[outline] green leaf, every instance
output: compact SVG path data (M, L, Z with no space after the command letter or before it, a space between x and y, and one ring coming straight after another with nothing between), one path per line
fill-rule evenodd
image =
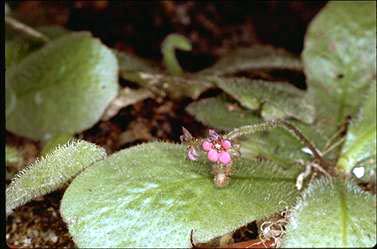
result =
M300 247L321 247L325 248L344 247L358 248L363 247L373 247L376 243L376 197L366 192L364 192L351 182L346 183L342 180L336 179L329 180L319 179L315 183L311 184L304 194L302 198L293 210L283 243L283 247L291 248Z
M256 157L272 161L280 165L286 169L294 167L303 170L303 165L298 164L298 162L304 163L314 159L312 155L307 153L303 144L288 132L280 127L266 132L265 132L241 138L240 140L241 154L247 158L256 158ZM318 146L322 146L325 142L319 134L308 126L295 122L291 122L303 132L303 134Z
M209 75L218 75L216 76L234 74L241 71L245 71L259 69L263 69L267 68L272 69L281 69L302 70L302 65L299 58L294 57L294 56L282 49L278 49L268 46L256 46L249 48L239 48L233 51L231 51L223 57L213 66L208 68L201 71L200 74Z
M17 64L24 58L33 51L32 46L29 42L24 39L19 38L15 38L10 40L8 39L5 40L5 67L7 72L12 66Z
M19 34L14 34L6 31L5 50L5 55L6 61L5 59L6 70L9 70L11 66L17 64L28 55L34 51L35 51L43 46L40 42L36 42L32 40L28 39L24 36ZM59 26L42 26L35 29L42 33L51 39L55 39L63 35L68 33L69 31Z
M7 130L35 140L46 139L57 134L80 132L93 126L100 118L110 101L116 96L118 89L117 79L118 75L118 68L116 58L110 50L88 34L79 32L66 35L50 42L39 50L33 53L7 72L6 77L7 84L12 90L16 97L15 106L12 112L8 115L6 124ZM6 95L11 91L7 90Z
M148 76L144 74L144 78L152 81L160 78L160 83L162 87L168 94L171 98L175 99L179 99L185 96L189 97L193 99L197 99L200 95L202 93L213 86L206 78L200 78L195 75L191 74L186 74L183 76L158 75L156 75L153 80Z
M116 56L118 61L120 74L121 77L130 81L137 82L141 81L140 75L139 74L143 72L146 73L156 73L160 72L158 66L154 63L145 59L137 57L137 56L127 53L116 50L113 50L113 52Z
M343 122L348 115L352 115L357 111L359 106L363 101L362 97L366 92L371 84L375 84L376 74L376 3L373 1L360 3L359 1L351 2L334 1L327 4L311 23L305 38L305 42L303 54L303 61L310 92L315 103L317 114L317 125L329 134L334 133L340 123Z
M59 134L46 141L46 142L43 147L41 154L42 156L46 156L47 154L51 152L57 147L60 145L63 145L69 142L69 140L70 140L74 138L72 134Z
M16 148L6 145L5 150L5 158L6 164L16 164L24 160L22 156Z
M285 82L270 82L259 80L255 80L244 78L227 78L213 77L212 79L220 88L240 102L240 104L252 110L256 110L261 109L261 114L264 119L269 120L279 118L293 117L306 123L312 123L314 119L314 108L308 100L304 91L300 90Z
M210 169L210 164L202 160L194 162L186 160L186 146L164 143L148 143L115 153L106 160L98 163L78 176L66 190L61 205L61 214L68 225L69 231L78 247L106 247L110 248L123 247L190 247L189 237L191 229L195 229L199 240L204 241L232 230L255 219L271 214L294 202L297 196L294 174L290 174L269 163L258 164L254 161L238 160L233 165L235 171L228 186L220 189L215 187Z
M356 119L351 124L347 132L346 140L342 148L341 155L338 162L338 166L350 173L355 166L362 166L367 168L367 171L375 171L376 159L376 120L376 84L372 84L368 95L365 99Z
M93 144L83 141L75 141L59 147L50 154L26 167L26 168L19 172L6 189L6 211L7 215L12 212L12 210L26 203L36 197L52 192L61 187L83 170L88 167L94 162L105 158L106 154L105 150Z
M249 110L246 110L238 105L237 103L233 103L229 101L222 97L211 97L194 102L189 105L186 110L198 120L204 124L217 129L224 130L228 130L242 126L258 122L261 120L258 116Z
M70 31L60 26L54 25L48 25L44 26L40 26L36 28L36 30L42 33L51 39L55 39L59 38L64 35L68 34L72 31Z
M15 109L16 103L16 98L15 94L11 88L10 89L9 84L5 83L5 93L6 91L5 100L5 106L6 120L8 120L8 115L10 115L13 111Z

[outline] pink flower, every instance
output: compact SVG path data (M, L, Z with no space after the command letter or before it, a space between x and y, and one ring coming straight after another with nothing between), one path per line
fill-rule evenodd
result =
M213 130L209 130L209 137L205 140L202 143L202 148L206 153L207 151L207 158L212 162L225 165L226 166L232 163L231 154L227 151L232 148L232 144L230 140L226 139L224 139L218 134Z
M221 152L220 153L218 157L218 161L223 164L226 165L230 164L231 162L231 157L229 153L230 152L223 151Z
M223 148L223 149L227 150L231 148L232 146L231 142L228 140L223 140L221 144Z
M210 151L209 149L207 156L209 160L213 162L217 162L219 157L219 154L216 150L212 149Z
M207 140L206 140L202 143L202 147L204 151L208 151L212 149L213 147L212 143Z
M219 134L214 130L210 129L209 132L209 140L214 141L212 140L217 140L221 138Z

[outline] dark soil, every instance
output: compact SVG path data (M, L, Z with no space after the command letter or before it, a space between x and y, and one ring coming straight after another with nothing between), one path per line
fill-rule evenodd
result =
M181 33L193 42L193 52L178 52L178 57L184 69L188 71L196 71L213 64L220 55L231 48L239 46L250 46L257 43L264 43L284 48L298 55L302 52L304 35L309 22L326 2L267 1L263 2L245 1L236 2L226 1L209 2L133 1L74 1L70 2L58 1L54 2L42 1L13 1L9 4L13 12L19 19L32 26L57 24L72 30L88 30L109 46L161 62L160 46L163 39L167 34L174 32ZM159 101L149 99L123 109L109 121L99 123L92 128L76 136L105 147L109 153L144 142L158 139L179 142L180 128L184 126L193 132L193 136L202 136L207 129L184 111L190 99L176 101L165 99ZM64 190L60 190L29 203L19 208L7 218L6 242L10 247L23 248L37 247L70 248L75 246L59 213L59 204ZM41 145L8 133L6 139L7 144L15 145L22 150L26 163L31 162L38 156ZM297 86L304 88L303 76L297 75Z

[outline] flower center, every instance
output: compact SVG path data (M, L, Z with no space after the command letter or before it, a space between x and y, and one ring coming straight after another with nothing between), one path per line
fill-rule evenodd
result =
M218 143L215 143L214 146L215 149L219 150L223 147Z

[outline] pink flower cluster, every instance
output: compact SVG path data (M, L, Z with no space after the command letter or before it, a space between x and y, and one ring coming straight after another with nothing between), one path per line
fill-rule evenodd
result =
M232 163L231 154L230 156L229 150L232 146L232 144L229 140L225 139L224 139L213 130L209 130L209 138L203 141L202 145L202 149L207 152L207 158L212 162L222 164L226 166Z

